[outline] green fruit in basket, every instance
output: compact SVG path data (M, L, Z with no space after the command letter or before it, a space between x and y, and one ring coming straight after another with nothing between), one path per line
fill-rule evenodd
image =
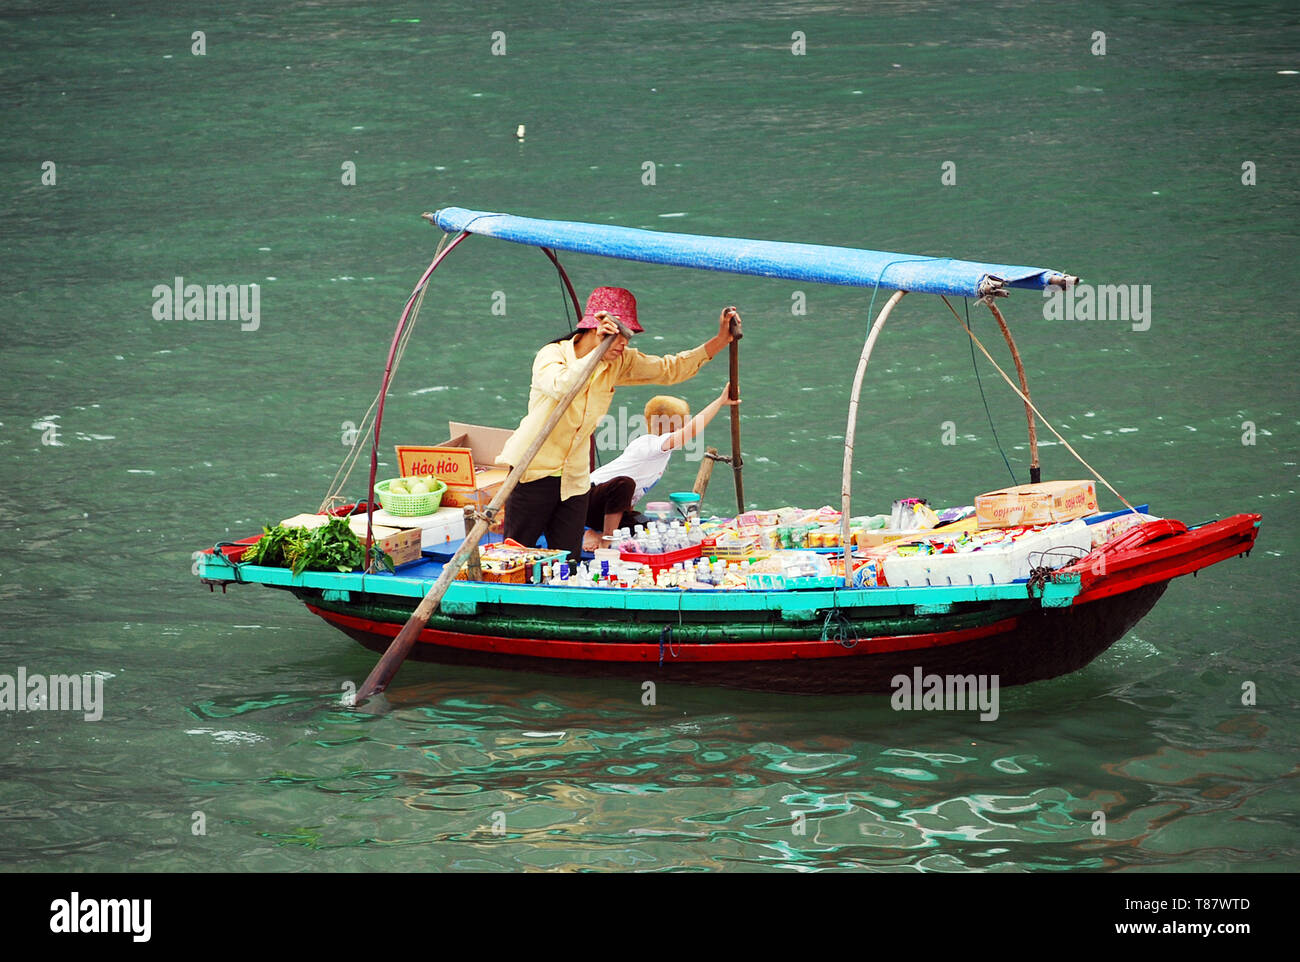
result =
M409 494L410 492L405 481L400 479L390 482L388 490L390 494Z
M428 482L422 478L418 478L408 484L411 495L426 495L430 493L430 488Z

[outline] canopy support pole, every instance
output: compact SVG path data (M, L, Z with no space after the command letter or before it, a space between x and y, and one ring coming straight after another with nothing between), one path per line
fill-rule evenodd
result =
M1041 480L1041 472L1039 460L1036 424L1024 367L1018 350L1008 326L996 305L990 299L987 304L998 324L1012 356L1025 402L1031 463L1030 470L1030 484L1038 484Z
M446 247L439 251L409 297L399 321L391 343L381 384L374 423L367 498L367 528L365 541L366 567L369 571L371 546L373 542L373 519L378 450L385 400L390 384L395 359L409 318L432 274L445 258L470 234L462 229ZM432 222L432 215L426 214L425 218Z
M574 306L577 317L580 321L583 314L583 309L575 290L566 272L555 253L547 247L538 248L549 258L555 267L566 288Z
M853 574L851 562L852 544L850 536L851 492L851 473L855 433L860 392L866 368L875 343L886 320L893 309L907 292L899 289L888 301L881 310L869 332L858 364L851 392L845 439L845 449L842 478L841 537L844 561L845 587L851 587Z

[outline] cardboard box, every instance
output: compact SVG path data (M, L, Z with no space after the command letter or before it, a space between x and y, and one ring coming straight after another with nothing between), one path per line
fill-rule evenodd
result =
M505 429L454 422L449 422L449 439L441 444L430 446L397 445L395 449L401 477L419 475L440 478L448 486L441 503L443 507L461 507L470 504L486 507L509 474L508 467L495 465L495 459L513 432Z
M980 495L975 500L977 524L980 529L1067 521L1097 512L1098 506L1094 481L1056 481L1010 487Z
M387 527L418 528L422 531L421 542L422 548L441 546L453 541L463 540L466 530L463 507L444 507L433 513L421 516L395 516L381 509L374 512L374 524Z
M372 529L372 535L376 544L393 559L394 566L421 558L421 531L418 527L402 529L384 526L374 523ZM322 526L329 520L328 516L317 514L300 514L281 521L282 526L313 529ZM349 527L365 545L367 522L365 514L348 517Z

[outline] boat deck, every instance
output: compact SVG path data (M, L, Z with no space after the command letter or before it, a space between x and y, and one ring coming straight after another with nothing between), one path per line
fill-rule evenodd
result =
M450 614L474 614L479 604L557 607L687 611L763 611L802 612L825 608L917 606L940 614L957 603L1037 599L1043 607L1069 607L1082 584L1078 575L1063 575L1031 588L1025 580L1001 584L907 587L825 588L750 590L718 588L705 589L571 588L548 585L455 581L449 586L441 607ZM329 600L348 600L352 594L422 598L433 586L461 542L455 541L435 549L425 549L420 560L402 564L392 573L307 571L297 576L285 568L230 563L226 555L205 554L200 563L200 577L218 583L247 582L277 587L321 590Z

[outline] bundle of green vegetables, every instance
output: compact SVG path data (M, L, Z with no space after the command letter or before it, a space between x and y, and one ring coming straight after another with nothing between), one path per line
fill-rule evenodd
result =
M332 517L325 525L312 529L279 525L264 528L262 537L245 552L240 562L273 567L289 567L296 576L307 570L324 570L351 571L365 567L365 548L345 518ZM375 544L372 549L379 566L388 571L394 568L392 558Z

